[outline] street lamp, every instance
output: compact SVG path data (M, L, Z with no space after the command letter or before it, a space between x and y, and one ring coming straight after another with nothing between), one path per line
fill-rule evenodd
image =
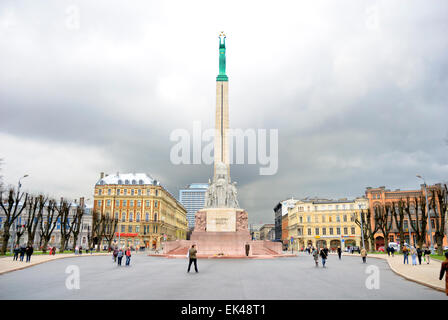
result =
M362 246L364 250L365 248L364 238L363 227L363 212L361 208L361 205L358 205L360 210L360 218L361 228L362 242Z
M432 254L434 254L434 248L432 232L432 228L430 216L428 201L427 192L426 183L425 179L421 176L420 175L416 175L416 176L424 181L425 193L426 203L426 207L428 218L428 222L430 237L431 244L430 249ZM416 213L417 215L417 212Z
M17 227L17 218L14 224L14 228L12 241L11 246L11 255L13 254L13 250L15 239ZM26 174L25 175L20 178L19 177L18 186L17 197L18 197L20 193L21 183L21 179L25 178L29 176L30 175ZM25 203L24 205L26 205Z

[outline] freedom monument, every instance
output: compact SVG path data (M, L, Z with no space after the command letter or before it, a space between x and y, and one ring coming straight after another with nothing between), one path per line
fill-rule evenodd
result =
M196 244L198 252L197 257L246 257L246 244L250 246L250 256L273 256L282 254L282 247L281 243L269 241L252 241L248 227L248 213L240 207L237 198L236 182L231 182L230 174L228 132L229 126L228 79L226 72L226 56L225 35L223 31L219 36L219 73L216 80L216 108L214 150L214 171L213 180L209 182L209 187L206 193L204 208L198 211L195 216L195 228L191 236L191 240L179 240L166 242L164 248L164 254L174 256L184 256L191 245Z

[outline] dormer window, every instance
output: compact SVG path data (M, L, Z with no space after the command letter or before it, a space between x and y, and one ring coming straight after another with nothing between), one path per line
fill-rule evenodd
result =
M119 185L122 185L123 183L121 179L119 179L118 182Z
M143 185L143 180L139 180L139 184L142 185Z
M132 180L132 184L135 185L136 184L136 180Z
M125 182L126 185L129 185L129 180L126 179Z

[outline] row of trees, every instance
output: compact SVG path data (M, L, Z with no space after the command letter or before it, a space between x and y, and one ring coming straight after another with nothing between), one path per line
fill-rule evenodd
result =
M80 205L76 204L76 210L71 212L72 206L72 202L62 197L59 202L44 195L34 195L23 192L16 191L14 187L10 187L6 190L0 188L0 204L1 212L4 216L4 220L1 237L2 237L2 245L0 250L0 254L6 254L11 236L16 235L16 240L14 244L20 244L21 237L26 233L29 244L33 245L37 244L35 240L38 233L39 241L38 245L45 253L57 226L59 223L60 237L60 251L66 250L71 239L73 244L73 250L80 234L82 226L82 222L86 212L84 204L80 200ZM88 231L88 246L91 248L98 244L98 251L104 239L110 248L119 220L109 216L102 215L97 212L93 212L92 217L92 227ZM11 230L18 221L19 217L23 217L22 224L13 231Z
M417 244L421 249L427 238L428 220L428 213L425 196L421 195L416 197L408 197L383 204L378 204L374 206L373 212L369 209L361 211L360 217L355 216L355 221L358 226L362 227L365 239L370 250L373 251L375 247L375 240L377 235L381 234L385 242L385 247L388 247L389 235L393 232L399 234L400 244L401 250L404 246L405 233L409 232L405 230L405 221L410 222L408 227L415 236ZM428 201L429 211L432 212L431 218L434 222L433 232L434 236L434 241L437 246L438 254L443 254L443 240L446 234L445 231L448 206L448 189L446 183L428 192Z

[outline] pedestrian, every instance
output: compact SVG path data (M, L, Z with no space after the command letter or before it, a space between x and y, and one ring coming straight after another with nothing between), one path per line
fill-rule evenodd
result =
M79 249L79 253L81 256L82 252L82 246L80 246Z
M430 256L431 252L427 246L424 251L424 257L426 261L427 264L431 263L430 262Z
M249 256L250 249L250 245L247 243L246 242L245 248L246 256Z
M326 247L323 249L326 255L328 256L328 253L329 251L327 247Z
M423 252L421 248L419 247L417 247L417 255L419 263L420 266L421 264Z
M189 250L188 255L189 259L189 263L187 272L191 271L190 270L191 264L194 263L194 265L196 273L198 273L197 262L197 258L196 253L197 255L197 251L195 248L195 244L193 244Z
M314 259L315 263L315 266L318 267L318 265L319 253L317 249L313 248L312 255Z
M25 246L21 245L23 246L20 246L20 261L23 262L24 257L25 253L26 249L25 251Z
M360 252L362 259L363 263L366 263L367 252L365 248L363 248L362 250L361 248L361 254Z
M446 258L444 262L442 262L441 266L440 277L439 275L439 280L442 280L444 275L445 275L445 290L447 297L448 295L448 251L446 252L445 253L445 258Z
M128 247L125 253L126 257L126 266L129 266L130 264L131 255L131 251L129 247Z
M322 249L321 247L320 253L321 259L322 257L322 263L324 269L325 267L325 265L328 255L323 247Z
M392 256L393 257L394 257L394 253L395 251L394 247L390 247L390 252Z
M117 259L118 251L118 250L116 246L113 251L113 262L115 263Z
M417 265L417 252L415 248L416 247L411 247L410 254L411 252L412 260L412 265L415 266Z
M386 249L388 256L390 256L390 252L391 254L390 249L389 245Z
M118 265L121 266L121 262L123 257L123 251L124 250L120 249L117 254L118 261Z
M403 248L404 264L408 263L406 264L409 264L408 258L409 252L408 248L406 247Z
M79 247L77 245L75 248L75 255L77 255L79 251Z
M29 245L26 248L26 262L30 262L31 256L32 255L34 250L32 245L31 244L27 244Z
M339 260L341 260L342 251L340 246L338 246L337 251L337 255L338 253Z

